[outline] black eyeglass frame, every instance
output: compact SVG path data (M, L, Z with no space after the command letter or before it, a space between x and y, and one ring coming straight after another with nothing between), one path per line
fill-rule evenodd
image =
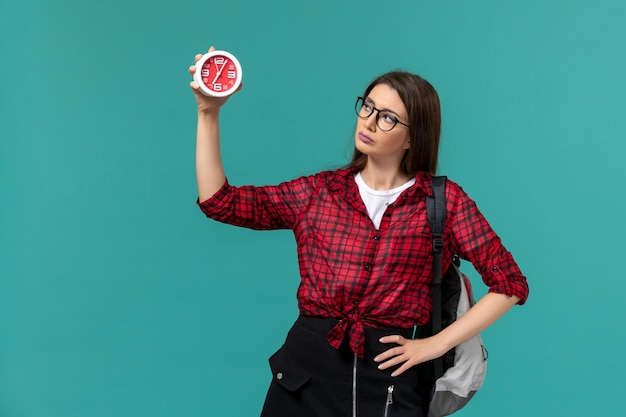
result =
M361 108L365 105L366 98L358 96L355 105L355 111L358 117L363 119L367 119L372 116L375 110L376 112L376 120L375 120L377 127L386 132L391 131L398 123L408 128L411 126L402 122L396 118L394 125L391 128L387 129L382 128L378 123L379 121L379 116L381 111L392 113L391 111L383 110L378 109L371 104L372 110L367 116L362 116L360 113ZM362 104L359 106L359 102Z

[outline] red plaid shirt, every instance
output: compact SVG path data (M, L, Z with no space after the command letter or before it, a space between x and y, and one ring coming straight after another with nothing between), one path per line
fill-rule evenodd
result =
M252 186L234 187L226 183L213 197L199 204L202 211L210 218L233 225L260 230L279 229L292 229L296 238L301 280L297 295L300 314L335 318L340 321L328 335L330 344L338 348L347 335L351 350L363 356L364 326L407 328L429 322L432 305L431 293L432 271L432 235L427 219L425 194L432 195L432 177L425 173L416 174L416 183L402 193L387 209L377 231L374 226L360 197L353 170L337 170L304 177L275 186L256 187ZM470 261L493 292L519 297L522 305L529 294L526 280L512 257L468 195L455 183L448 180L446 188L447 213L443 236L444 243L442 269L446 270L455 254Z

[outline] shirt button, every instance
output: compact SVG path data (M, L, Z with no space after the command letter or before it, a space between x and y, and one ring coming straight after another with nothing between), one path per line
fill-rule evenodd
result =
M376 235L372 238L376 241L378 241L380 238L380 236Z
M281 380L283 377L283 373L280 372L276 374L276 378L279 380Z
M370 264L365 264L364 267L365 270L368 271L370 270Z

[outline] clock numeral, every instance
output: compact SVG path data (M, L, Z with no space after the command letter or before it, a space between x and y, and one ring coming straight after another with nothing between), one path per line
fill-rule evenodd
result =
M228 71L227 73L227 77L230 79L235 79L236 77L236 72L234 71Z
M210 75L210 73L209 69L202 69L201 74L202 77L209 77Z
M218 83L217 83L213 85L213 90L216 91L222 91L222 84Z
M221 57L217 58L216 59L215 57L214 62L216 65L220 65L224 64L225 60L225 58Z

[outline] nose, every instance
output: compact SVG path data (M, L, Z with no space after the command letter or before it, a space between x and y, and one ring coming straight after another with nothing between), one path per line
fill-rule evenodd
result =
M376 129L377 118L378 114L377 112L373 112L367 119L364 119L364 127L371 131L375 131Z

